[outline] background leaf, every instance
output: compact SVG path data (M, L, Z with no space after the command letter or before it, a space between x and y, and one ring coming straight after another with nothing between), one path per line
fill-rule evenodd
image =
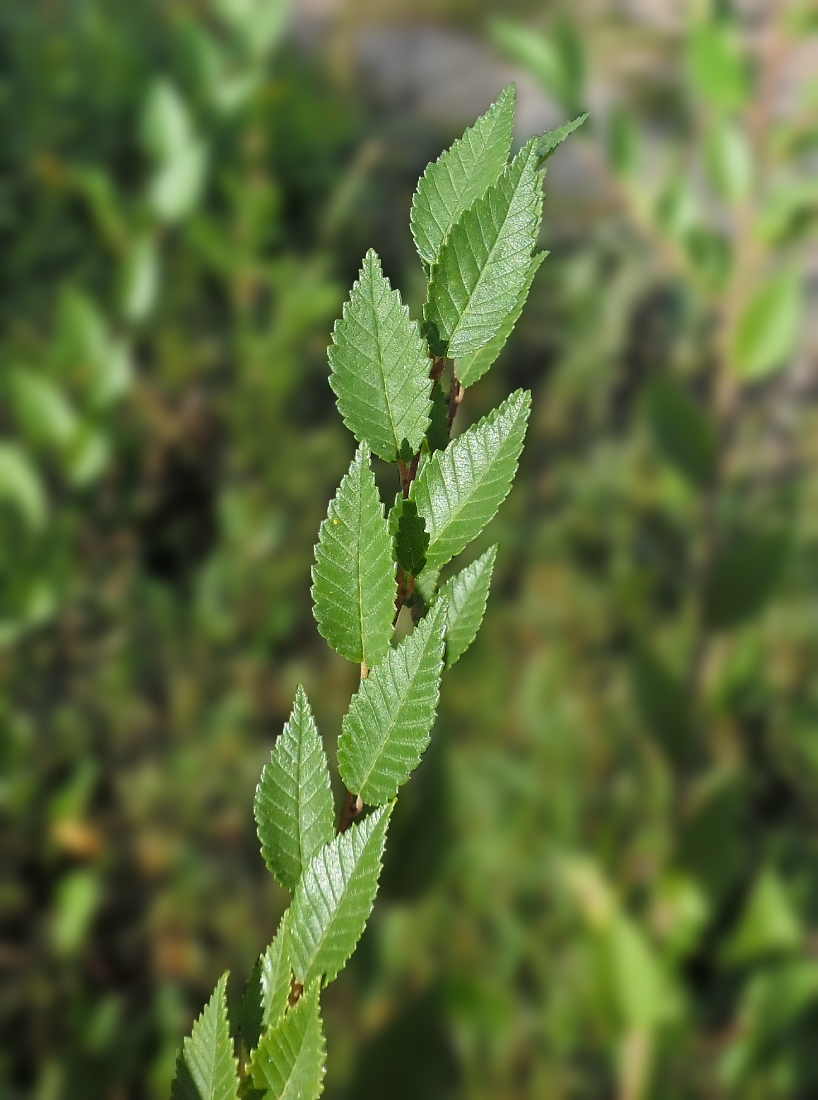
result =
M494 185L465 212L449 233L431 270L427 303L424 312L426 330L434 352L456 359L474 352L497 335L507 315L513 308L528 276L532 253L537 241L543 197L537 151L537 139L532 139L514 159Z
M657 444L666 459L692 484L700 489L706 488L715 475L718 452L716 433L711 422L703 410L671 376L662 373L651 380L646 390L646 404L649 422Z
M238 1100L238 1070L228 1023L226 999L227 972L219 980L208 1004L194 1024L191 1036L185 1039L179 1059L171 1093L171 1100Z
M342 319L336 322L328 354L332 371L330 383L338 399L338 408L347 426L357 439L386 461L395 462L405 439L413 453L418 450L429 422L431 385L428 350L416 322L410 319L408 309L383 274L379 257L371 248L366 254L361 272L343 309Z
M288 890L294 890L306 865L313 856L334 834L334 811L327 760L304 689L299 685L291 715L276 743L256 790L254 808L262 854L269 869L279 883Z
M712 629L729 629L737 626L760 611L771 595L783 568L789 543L787 535L776 532L750 535L724 550L717 559L708 578L704 592L705 615Z
M310 863L297 888L291 909L291 959L296 978L306 987L315 980L323 978L325 984L333 980L354 951L371 912L377 888L391 807L380 807L360 822L355 823L321 850Z
M803 314L803 291L797 271L787 270L765 283L746 307L738 322L734 344L735 363L741 377L751 381L763 378L787 364L795 350L800 333Z
M392 635L396 584L390 534L365 447L360 446L320 528L312 572L314 612L320 633L339 654L349 660L374 665L388 649Z
M424 519L431 538L427 553L427 570L439 569L467 546L493 517L510 490L523 444L530 410L530 392L518 390L499 407L449 444L445 451L435 452L412 484L411 495Z
M419 254L428 266L434 262L449 231L464 211L494 183L505 166L511 149L517 88L511 83L488 111L433 163L429 165L420 180L413 198L410 217L412 231Z
M339 770L348 790L359 795L365 803L381 805L391 800L417 765L428 744L438 702L443 656L443 643L446 620L446 602L442 600L404 641L389 653L361 684L345 718L338 748Z

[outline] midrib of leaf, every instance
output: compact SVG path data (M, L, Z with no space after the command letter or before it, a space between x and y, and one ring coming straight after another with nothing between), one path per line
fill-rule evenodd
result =
M388 384L387 376L384 366L388 344L384 344L382 336L382 320L381 313L377 306L375 291L375 280L370 278L369 282L370 298L373 314L375 318L375 334L378 351L377 364L383 383L383 390L393 436L400 443L398 428L393 409L393 404Z

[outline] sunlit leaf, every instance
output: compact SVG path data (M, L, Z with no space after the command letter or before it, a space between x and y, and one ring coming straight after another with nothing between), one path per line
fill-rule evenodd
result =
M396 584L390 534L365 447L360 446L321 526L312 572L314 612L320 633L337 652L349 660L374 665L388 649L391 640Z
M327 759L303 688L299 685L291 715L275 745L270 760L265 766L256 791L254 807L262 853L269 870L284 888L294 890L306 865L317 851L332 838L334 813Z
M420 180L412 202L411 227L420 257L429 265L434 262L449 231L464 211L493 184L505 167L511 148L517 88L513 84L508 86L490 109L433 163L429 165Z
M326 984L335 978L355 949L371 912L377 888L391 806L381 807L337 837L314 856L298 885L291 908L290 961L297 979L306 988L313 980L322 978Z
M338 748L339 769L347 789L361 797L365 803L380 805L392 799L417 765L428 744L438 702L446 620L446 603L442 600L400 645L389 653L361 684L345 718Z
M451 668L474 641L484 616L495 561L498 547L494 545L479 558L445 583L440 590L440 597L447 602L448 610L445 652L445 668Z
M226 1001L227 972L220 979L208 1004L194 1024L191 1036L184 1040L183 1049L179 1056L171 1093L171 1100L238 1100L238 1068L229 1029Z

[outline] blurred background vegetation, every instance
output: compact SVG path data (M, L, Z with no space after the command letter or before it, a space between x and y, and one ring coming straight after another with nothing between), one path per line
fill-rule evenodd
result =
M550 163L543 245L551 250L518 330L492 374L468 394L461 416L468 424L518 384L533 388L535 412L519 480L487 541L501 541L492 601L478 643L447 680L433 747L397 806L377 910L355 958L326 996L330 1100L365 1096L432 1100L790 1098L818 1096L818 262L818 9L806 0L518 0L225 0L5 0L0 18L0 1099L165 1100L177 1047L224 967L232 968L232 1004L286 903L256 851L251 793L302 680L331 751L355 674L323 644L310 617L309 566L319 521L352 453L326 381L328 332L369 245L418 311L421 275L407 226L411 192L422 169L515 78L520 92L519 138L590 109L592 118Z

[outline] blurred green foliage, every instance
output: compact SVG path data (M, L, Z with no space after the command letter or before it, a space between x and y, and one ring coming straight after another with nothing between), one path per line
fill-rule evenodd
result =
M552 250L501 363L461 408L468 423L518 384L534 388L534 421L517 488L477 554L499 540L493 599L479 640L452 672L432 748L394 815L380 906L353 962L328 995L324 1014L333 1061L327 1096L453 1097L796 1098L818 1091L816 926L818 661L815 349L806 326L818 209L816 87L800 51L814 45L816 26L808 3L769 4L754 23L728 4L622 6L420 5L464 21L488 15L485 37L541 84L562 121L590 108L573 156L551 169L544 245ZM177 1046L224 968L247 974L285 904L262 863L252 825L252 789L301 679L322 729L336 731L353 685L345 665L314 637L307 587L312 546L326 502L351 458L326 379L329 326L369 244L411 285L411 241L391 234L424 162L454 136L376 113L364 91L286 43L287 5L236 0L8 2L0 15L0 803L3 878L0 884L0 1097L166 1097ZM373 15L364 4L347 6L346 31Z

